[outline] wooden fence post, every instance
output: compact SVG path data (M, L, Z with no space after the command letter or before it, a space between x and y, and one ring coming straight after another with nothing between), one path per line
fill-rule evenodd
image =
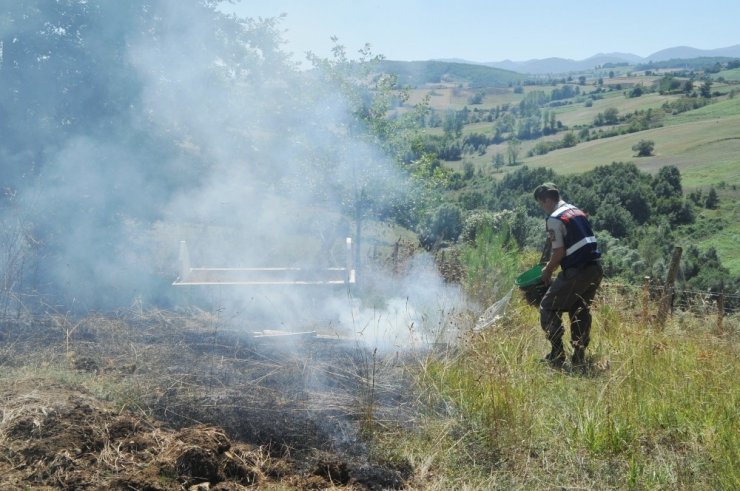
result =
M723 329L724 305L724 290L721 290L718 297L717 301L718 313L717 327L719 333L722 333Z
M649 309L648 311L649 303L649 295L650 277L645 275L643 283L642 300L642 316L643 322L646 326L649 321Z
M675 247L667 275L666 280L659 306L657 318L657 324L661 330L664 326L665 322L672 303L674 291L674 285L682 253L682 247Z

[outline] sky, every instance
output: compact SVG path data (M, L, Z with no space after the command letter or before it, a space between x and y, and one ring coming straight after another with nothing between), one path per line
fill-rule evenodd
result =
M297 61L305 60L304 53L309 50L322 57L329 57L332 45L331 36L337 36L351 58L368 42L374 54L380 54L391 60L405 61L456 58L475 62L518 61L556 57L581 60L599 53L623 52L645 57L660 50L677 46L689 46L700 49L715 49L740 44L740 32L737 27L740 16L740 3L736 0L708 0L700 2L681 0L621 0L617 2L582 1L478 0L233 0L233 4L224 3L221 8L243 17L264 18L287 14L281 21L286 51L291 52Z

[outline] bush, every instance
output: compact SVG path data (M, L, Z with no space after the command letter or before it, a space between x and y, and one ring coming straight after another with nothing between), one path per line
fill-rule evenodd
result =
M637 157L651 156L653 152L655 144L652 140L640 140L638 143L632 146L633 151L637 152Z
M489 229L496 233L503 231L505 225L513 214L512 210L506 210L496 213L484 210L476 210L465 218L461 234L460 235L460 240L466 243L471 243L475 241L479 233L485 229Z
M462 212L460 208L453 204L445 203L440 206L432 215L428 216L426 222L419 235L419 239L422 246L429 250L436 248L442 243L446 241L456 241L461 233L463 225L462 220Z

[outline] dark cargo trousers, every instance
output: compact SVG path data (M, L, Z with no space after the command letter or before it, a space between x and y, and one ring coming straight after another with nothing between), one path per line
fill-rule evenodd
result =
M599 260L582 266L578 266L561 271L557 277L551 284L540 304L540 319L541 325L553 347L562 346L562 339L564 332L562 316L565 311L569 314L571 333L571 345L575 348L585 349L589 345L592 319L590 311L590 306L603 277L603 270Z

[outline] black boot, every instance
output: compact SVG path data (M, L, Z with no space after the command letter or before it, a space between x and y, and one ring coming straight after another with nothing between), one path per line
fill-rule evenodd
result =
M572 363L573 367L581 369L585 367L585 348L581 347L574 347L574 351L572 357Z
M565 354L562 343L553 343L552 348L550 353L546 355L543 361L547 363L553 367L560 368L564 365L565 361Z

